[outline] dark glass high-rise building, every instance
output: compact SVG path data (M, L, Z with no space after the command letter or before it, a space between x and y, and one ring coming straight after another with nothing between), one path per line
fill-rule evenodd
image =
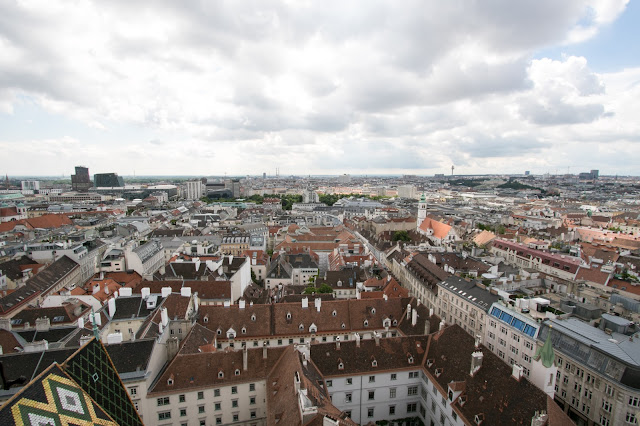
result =
M117 173L104 173L100 174L94 174L94 187L123 187L124 183L123 178L118 176Z
M72 187L72 191L84 192L88 192L89 188L91 188L92 184L89 173L89 168L82 166L75 166L75 174L71 175Z

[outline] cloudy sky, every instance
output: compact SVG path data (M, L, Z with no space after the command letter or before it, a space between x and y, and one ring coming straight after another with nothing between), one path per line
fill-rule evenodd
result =
M420 174L449 173L453 164L457 174L576 172L600 169L601 174L640 174L640 29L640 4L623 0L564 0L304 1L60 1L0 0L0 173L12 175L70 175L75 165L87 165L91 173L114 172L125 175L214 175L274 174L277 167L282 174Z

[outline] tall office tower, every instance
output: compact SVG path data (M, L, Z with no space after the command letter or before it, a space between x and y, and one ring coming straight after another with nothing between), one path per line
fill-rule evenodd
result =
M87 192L92 185L89 173L89 168L82 166L75 166L75 174L71 176L72 186L73 191L83 192Z
M124 183L123 178L118 176L117 173L104 173L100 174L94 174L95 187L123 187Z

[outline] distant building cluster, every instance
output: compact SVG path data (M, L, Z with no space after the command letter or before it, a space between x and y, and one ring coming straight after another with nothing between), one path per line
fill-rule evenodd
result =
M506 424L549 425L596 424L609 426L637 424L640 407L640 184L637 179L600 176L598 170L576 175L450 176L361 177L354 175L315 178L270 176L179 178L128 184L114 172L90 175L87 167L77 166L70 182L7 179L0 195L0 366L4 385L0 395L2 424L59 424L344 425L369 424L484 425Z

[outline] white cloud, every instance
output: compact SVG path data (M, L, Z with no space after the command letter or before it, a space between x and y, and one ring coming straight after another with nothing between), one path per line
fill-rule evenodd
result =
M0 138L9 157L24 155L25 143L51 147L31 153L36 171L48 169L48 152L59 148L67 167L95 161L99 168L122 166L122 172L213 174L222 167L229 173L254 173L256 168L271 170L273 163L294 173L319 173L341 169L381 171L410 169L431 173L458 161L472 172L482 172L487 164L494 170L509 170L536 155L550 154L550 159L536 160L544 166L563 159L553 155L556 144L582 140L629 141L628 149L635 149L630 136L637 130L629 111L638 110L632 71L624 75L599 75L589 69L588 58L531 59L536 50L596 35L602 26L611 24L624 10L627 1L545 0L514 2L496 0L482 3L369 1L363 2L172 2L22 2L4 6L0 21L0 114L14 113L18 96L33 99L51 115L74 119L102 135L96 139L114 138L108 149L94 142L75 135L55 135L37 142L28 137ZM117 130L126 128L145 129L144 138ZM51 140L69 140L72 151Z

